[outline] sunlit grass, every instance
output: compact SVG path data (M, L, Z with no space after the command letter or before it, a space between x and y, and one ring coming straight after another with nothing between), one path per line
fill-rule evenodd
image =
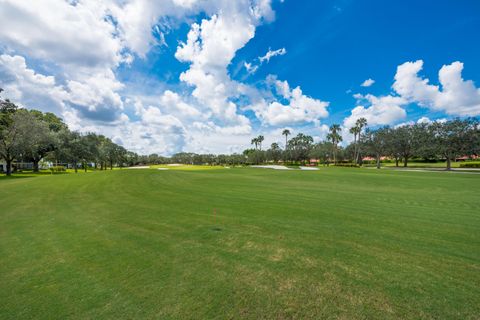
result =
M139 319L320 319L331 318L354 319L476 319L480 313L480 201L478 195L480 176L471 174L427 173L329 167L314 171L237 168L218 170L123 170L9 179L0 179L0 319Z

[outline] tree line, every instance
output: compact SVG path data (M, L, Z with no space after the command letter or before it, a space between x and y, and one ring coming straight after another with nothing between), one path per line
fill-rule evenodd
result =
M445 161L447 169L451 169L451 164L457 157L466 156L478 156L480 152L480 125L478 119L473 118L459 119L438 122L409 124L393 127L386 126L375 129L368 128L368 124L366 118L359 118L353 127L349 129L349 133L353 135L353 141L343 147L342 127L336 123L331 126L325 140L315 143L313 137L302 133L290 138L291 132L287 129L283 130L282 134L285 138L285 146L282 150L279 142L274 142L266 149L262 149L262 144L265 139L263 135L251 139L252 148L244 150L241 154L217 155L209 154L179 153L169 158L163 158L164 163L204 164L219 165L241 165L270 163L305 164L315 159L319 164L349 166L360 166L366 157L372 157L376 161L376 165L379 169L383 157L395 162L397 168L401 164L406 168L410 160L415 159L428 162Z
M86 170L88 166L101 169L111 168L116 165L120 166L133 164L139 156L112 142L108 137L91 133L82 134L78 132L69 130L68 126L58 117L54 114L49 112L44 113L40 111L20 108L9 100L0 98L0 158L6 162L6 174L11 176L13 163L29 162L33 164L33 172L39 172L39 163L43 160L47 160L53 163L71 165L76 172L80 167Z
M312 136L299 133L294 137L288 128L281 133L285 138L285 146L281 147L279 142L274 142L266 149L261 148L265 139L262 134L250 141L252 146L241 153L227 154L201 154L182 152L167 158L157 154L139 155L124 148L103 135L71 131L63 121L53 113L20 108L10 101L0 97L0 158L6 161L7 176L11 174L11 165L15 162L32 162L34 171L39 172L39 163L44 160L57 164L68 165L74 168L75 172L80 168L87 170L88 166L102 170L116 166L122 167L143 164L165 164L169 163L223 165L242 165L280 162L294 164L308 163L312 158L323 164L359 166L367 156L375 159L378 168L383 157L388 157L398 166L402 163L406 167L411 159L420 159L428 161L445 161L447 169L451 169L451 162L460 156L480 155L480 124L477 118L456 119L440 122L409 124L396 127L387 126L375 129L369 128L366 118L359 118L349 131L354 141L343 147L342 127L336 123L331 126L325 140L315 143Z

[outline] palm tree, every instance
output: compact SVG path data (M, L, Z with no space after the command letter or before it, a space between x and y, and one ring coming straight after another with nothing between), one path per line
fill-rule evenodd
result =
M349 132L354 135L354 152L353 161L355 164L355 162L357 158L357 136L359 132L359 129L357 125L349 129Z
M259 149L261 152L262 143L264 140L264 136L262 135L260 135L256 138L259 145Z
M365 128L367 125L367 119L363 117L361 118L360 118L356 121L356 125L358 132L357 131L358 137L358 142L360 142L361 138L361 134L364 127ZM357 150L356 155L355 162L358 163L359 161L358 157L360 156L360 145L359 143Z
M330 128L330 132L327 136L327 140L331 141L333 145L334 164L338 163L337 162L336 158L337 152L338 143L342 141L343 140L341 134L340 136L341 129L340 125L336 124L333 124Z
M259 148L258 147L258 142L259 144L258 138L254 138L251 140L251 144L254 145L255 145L255 149Z
M283 136L284 134L285 138L285 142L286 140L285 146L285 150L287 150L288 142L288 135L292 134L291 133L288 129L284 129L282 133Z

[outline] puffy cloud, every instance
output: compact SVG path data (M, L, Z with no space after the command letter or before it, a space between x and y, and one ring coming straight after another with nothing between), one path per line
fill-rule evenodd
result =
M273 82L276 89L277 93L287 100L288 104L283 104L276 101L268 103L264 98L250 106L258 118L262 120L266 124L275 126L282 125L288 125L299 124L305 122L310 122L315 124L319 124L320 118L324 118L328 116L327 108L329 103L304 95L300 87L296 87L292 91L287 81L281 81L270 77L268 81Z
M86 117L98 120L107 121L111 121L117 119L123 109L123 102L118 91L122 89L124 85L118 81L113 73L109 68L103 72L99 72L88 76L80 80L67 80L67 86L69 93L68 101Z
M398 94L411 102L417 103L422 106L427 107L435 111L442 111L450 115L467 116L473 116L480 115L480 89L476 88L474 83L470 80L465 81L462 77L463 63L457 61L449 65L444 65L439 71L439 78L440 86L430 84L429 79L423 79L417 74L423 69L423 61L419 60L414 62L407 62L397 67L393 88Z
M0 78L2 81L2 87L6 92L7 96L13 101L22 105L47 111L58 113L64 112L64 100L68 98L68 93L61 87L56 85L55 77L42 75L27 67L25 59L21 56L16 55L14 56L4 54L0 56Z
M117 121L123 109L123 103L119 92L124 86L116 78L114 70L122 61L129 62L132 58L125 50L124 42L118 34L110 9L112 2L82 1L69 1L47 0L39 2L28 2L3 0L0 15L2 26L0 30L0 40L5 46L7 52L15 52L15 57L21 57L24 66L18 65L20 71L26 69L26 61L35 63L28 69L37 75L37 79L42 76L34 70L35 66L42 65L49 75L44 77L48 78L55 92L42 91L42 86L37 80L35 88L21 89L23 97L17 101L36 108L39 103L28 101L27 96L31 96L30 100L43 101L46 94L58 102L49 106L43 106L41 110L50 110L53 106L65 113L69 107L75 108L84 117L101 121ZM17 84L22 83L18 79Z
M105 74L96 74L80 81L72 80L68 80L65 85L59 84L55 76L47 76L36 72L27 66L25 58L17 55L13 56L3 54L0 57L0 77L2 80L4 88L11 99L20 104L29 107L62 114L72 107L76 109L86 117L99 120L110 121L118 119L123 108L123 103L120 96L116 91L122 88L122 84L116 81L115 77L111 71L107 69Z
M238 113L237 106L231 99L241 94L241 85L230 79L227 69L237 50L243 47L254 35L257 17L252 16L251 12L224 11L207 19L202 20L201 24L193 24L187 36L187 41L178 46L175 56L178 60L190 63L189 69L181 74L180 79L194 88L192 94L200 104L207 106L216 118L228 125L237 124L244 126L249 124L248 118Z
M366 80L360 85L363 87L368 87L372 86L375 82L375 80L374 80L370 78Z
M421 124L424 123L428 123L426 124L433 122L427 117L422 117L418 119L417 122L417 123Z
M201 112L193 106L187 103L183 100L181 96L176 93L169 90L166 90L160 98L160 104L170 113L175 114L179 114L186 118L197 118L202 116Z
M0 42L21 54L63 65L78 67L102 67L116 65L121 61L121 53L122 45L120 39L114 36L116 27L105 18L108 12L107 6L95 1L59 1L55 0L29 1L1 0L0 20L2 24L0 30Z
M372 126L393 124L406 117L406 112L403 107L407 102L404 98L390 95L379 97L369 94L365 96L357 94L353 96L360 102L366 102L370 105L366 107L361 105L356 106L351 112L351 115L344 119L344 123L343 124L345 128L352 128L357 120L362 117L367 119L368 125Z

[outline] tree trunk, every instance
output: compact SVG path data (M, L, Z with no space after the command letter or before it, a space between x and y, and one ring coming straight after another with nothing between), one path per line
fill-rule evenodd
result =
M356 155L355 164L359 164L360 160L359 162L360 152L360 145L361 133L360 135L361 129L360 127L360 132L359 131L357 141L356 145L357 145L356 151Z
M75 160L74 165L74 170L76 174L78 172L77 163Z
M395 166L398 167L399 167L399 158L395 158L395 164L396 162Z
M407 167L408 163L408 157L404 157L404 165L402 166Z
M113 170L113 161L110 161L110 170Z
M39 171L39 160L33 160L33 172L34 172L38 173Z
M7 176L11 176L11 165L12 161L7 159L6 160L6 174Z
M378 154L376 158L377 169L380 169L380 157Z
M355 163L357 156L357 149L356 136L357 136L355 132L354 137L354 153L353 162Z
M451 161L450 157L447 157L447 166L446 170L451 170Z

